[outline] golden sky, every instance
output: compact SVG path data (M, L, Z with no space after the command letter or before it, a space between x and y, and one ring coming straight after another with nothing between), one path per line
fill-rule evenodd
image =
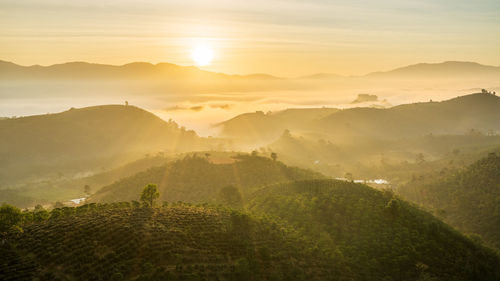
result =
M450 60L471 61L500 66L500 1L496 0L398 0L312 0L308 1L258 0L249 1L221 0L187 0L179 1L155 0L0 0L0 59L26 65L38 64L47 65L71 61L83 61L112 64L123 64L135 61L168 62L184 65L192 65L191 52L197 45L204 44L213 48L214 60L205 69L213 71L242 74L255 73L267 73L282 76L296 76L324 72L350 75L390 69L419 62L438 62Z

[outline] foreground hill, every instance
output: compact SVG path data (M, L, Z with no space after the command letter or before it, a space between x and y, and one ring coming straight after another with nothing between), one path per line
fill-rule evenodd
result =
M160 192L160 200L172 202L182 201L189 202L211 202L215 199L220 189L229 185L234 185L245 195L254 189L268 184L305 179L325 178L320 174L299 168L287 166L280 162L263 157L246 155L234 156L233 163L221 164L215 164L204 158L196 156L189 156L185 158L159 167L155 167L148 170L126 178L104 187L95 193L90 200L94 202L107 202L128 201L137 199L143 187L150 183L157 184Z
M500 276L500 260L492 251L476 244L432 216L397 198L390 192L380 192L365 185L333 180L315 180L273 185L253 194L248 206L251 211L276 218L293 227L306 239L317 241L319 248L334 256L342 256L355 275L352 280L498 280Z
M308 243L300 240L285 232L273 223L252 218L242 213L210 208L186 206L165 207L157 209L131 208L127 202L110 206L88 205L74 209L69 208L53 211L49 219L24 225L22 233L3 236L0 246L0 280L293 280L325 280L334 279L341 274L344 278L350 274L347 270L341 270L334 260L310 249Z
M203 146L203 139L199 138L193 131L188 131L178 126L174 121L166 122L151 113L133 106L107 105L73 109L60 113L0 120L0 164L1 168L0 173L1 183L20 178L24 178L33 173L39 174L90 169L104 167L121 157L126 159L132 156L141 156L145 153L169 150L174 151L181 151L192 150Z
M395 197L391 192L381 192L364 185L332 180L311 180L277 184L262 188L252 194L246 207L250 212L246 213L223 208L176 203L158 208L140 207L139 203L90 204L74 208L65 207L48 212L42 209L23 213L7 206L0 207L0 251L0 279L7 280L292 280L498 280L500 276L500 259L492 251L463 236L432 216Z
M493 153L465 168L450 170L444 169L438 172L415 178L411 182L399 188L399 193L405 198L433 211L446 222L466 233L479 235L488 245L500 249L500 157Z

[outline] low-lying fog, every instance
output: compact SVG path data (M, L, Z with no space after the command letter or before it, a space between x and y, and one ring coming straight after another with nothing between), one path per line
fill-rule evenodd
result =
M217 135L217 130L213 125L246 112L265 111L263 112L282 110L288 108L319 107L333 107L344 108L358 106L368 106L387 107L404 103L446 99L480 90L490 85L490 90L500 91L500 87L494 87L494 84L482 85L485 83L451 84L442 83L433 85L414 83L394 83L388 82L383 86L377 86L372 83L359 83L359 85L340 85L333 83L326 83L320 87L301 87L297 90L274 90L222 91L171 90L160 87L154 87L144 82L108 82L66 81L3 81L0 85L0 117L7 117L32 115L61 112L73 107L82 107L105 104L121 104L128 103L148 110L166 120L172 119L181 125L194 130L201 136ZM359 94L377 95L376 100L353 103ZM311 85L317 85L319 81L312 81Z

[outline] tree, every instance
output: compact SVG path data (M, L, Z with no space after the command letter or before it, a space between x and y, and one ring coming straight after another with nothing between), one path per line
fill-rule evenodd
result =
M64 206L64 204L58 201L53 204L53 208L63 208Z
M239 190L235 187L231 185L222 188L219 192L218 197L218 201L223 204L233 207L239 208L243 206L243 201L242 196Z
M277 159L278 155L274 152L271 153L271 157L275 162Z
M140 200L146 205L153 208L154 202L159 196L158 188L156 184L149 184L145 186L142 192Z
M393 216L395 217L399 215L400 209L400 204L398 200L394 198L393 198L387 203L386 207L387 211Z
M353 182L354 180L353 174L349 172L347 172L344 177L349 181Z
M84 188L84 192L88 197L91 193L91 189L89 185L85 185Z
M11 227L16 225L21 222L22 218L22 214L20 210L17 208L13 206L7 204L3 204L0 208L0 233L5 232L11 228Z

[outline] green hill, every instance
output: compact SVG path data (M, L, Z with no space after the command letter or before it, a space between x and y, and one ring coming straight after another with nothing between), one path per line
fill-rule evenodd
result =
M349 277L349 271L341 269L335 261L308 247L308 243L298 239L271 222L252 218L242 213L220 209L182 205L152 209L144 208L131 208L127 202L113 205L87 205L77 208L56 209L47 220L24 224L22 234L13 232L1 237L0 252L0 280L325 280Z
M399 188L399 193L406 199L421 205L425 208L433 211L446 222L466 233L479 235L488 245L500 249L500 157L493 153L488 156L462 169L442 170L417 177L407 184Z
M334 135L327 137L304 136L294 132L285 132L276 141L269 144L266 148L279 154L280 160L290 165L294 165L314 170L331 177L342 177L347 173L353 174L356 179L365 179L384 178L394 183L409 180L413 175L428 171L440 170L445 167L469 164L483 157L490 151L500 148L500 135L491 136L478 134L456 135L428 135L419 137L385 140L375 140L371 138L353 138L348 142L338 140Z
M221 134L227 137L238 138L245 142L256 141L271 140L279 136L286 129L290 130L305 129L312 122L320 119L338 111L338 109L332 108L297 108L295 109L289 109L281 111L265 113L261 111L253 113L247 113L239 115L217 125L222 128Z
M218 192L223 186L234 185L245 195L253 190L262 186L274 183L305 179L325 178L320 174L299 168L287 166L278 161L274 161L269 158L247 155L234 156L233 163L221 164L215 164L204 158L196 156L188 156L183 159L144 171L104 187L95 193L90 200L94 202L107 202L128 201L137 199L142 189L146 184L153 183L158 185L161 196L160 200L172 202L180 201L191 202L209 202L215 200Z
M500 131L500 97L486 93L479 93L459 97L441 102L427 102L401 105L386 109L366 108L356 108L343 110L328 116L313 124L314 130L324 130L338 137L360 136L365 137L373 137L383 139L388 139L421 136L429 134L464 134L473 129L484 133Z
M169 150L174 151L183 151L207 148L206 140L200 138L192 131L187 131L172 121L166 122L151 113L133 106L107 105L73 109L59 113L0 120L0 167L0 184L12 183L20 179L26 180L30 176L38 177L53 173L87 172L117 164L121 165L135 158L142 157L145 153Z
M339 141L350 142L356 137L383 139L398 139L414 137L420 137L431 134L437 135L454 134L470 134L479 133L488 134L500 132L500 97L489 93L476 93L438 102L424 102L407 104L386 108L359 107L339 110L332 108L289 109L284 111L266 114L262 112L248 113L242 114L219 124L222 129L222 135L236 139L270 141L275 139L287 129L293 132L299 131L304 134L324 136L330 136Z
M152 167L163 165L172 159L161 153L153 156L148 156L128 163L119 167L93 174L74 178L70 177L52 178L24 183L18 185L14 188L10 188L0 189L0 204L5 203L13 205L19 208L32 208L38 204L47 205L56 202L66 202L71 199L78 198L87 197L84 187L89 186L89 193L93 193L103 186L111 184L120 179L148 169Z
M22 213L5 206L0 209L0 280L406 280L498 280L500 276L500 259L493 251L478 244L457 232L431 215L399 199L391 192L381 192L364 185L334 180L308 180L276 184L262 188L248 196L247 212L236 211L220 207L174 203L155 208L142 207L136 202L129 203L89 204L74 208L65 207L48 212L42 209Z
M498 280L500 276L500 260L492 251L476 244L429 214L393 196L392 192L380 192L365 185L333 180L315 180L273 185L256 192L247 207L253 212L273 217L296 229L306 239L317 241L319 248L334 256L343 256L347 265L355 275L352 280Z

